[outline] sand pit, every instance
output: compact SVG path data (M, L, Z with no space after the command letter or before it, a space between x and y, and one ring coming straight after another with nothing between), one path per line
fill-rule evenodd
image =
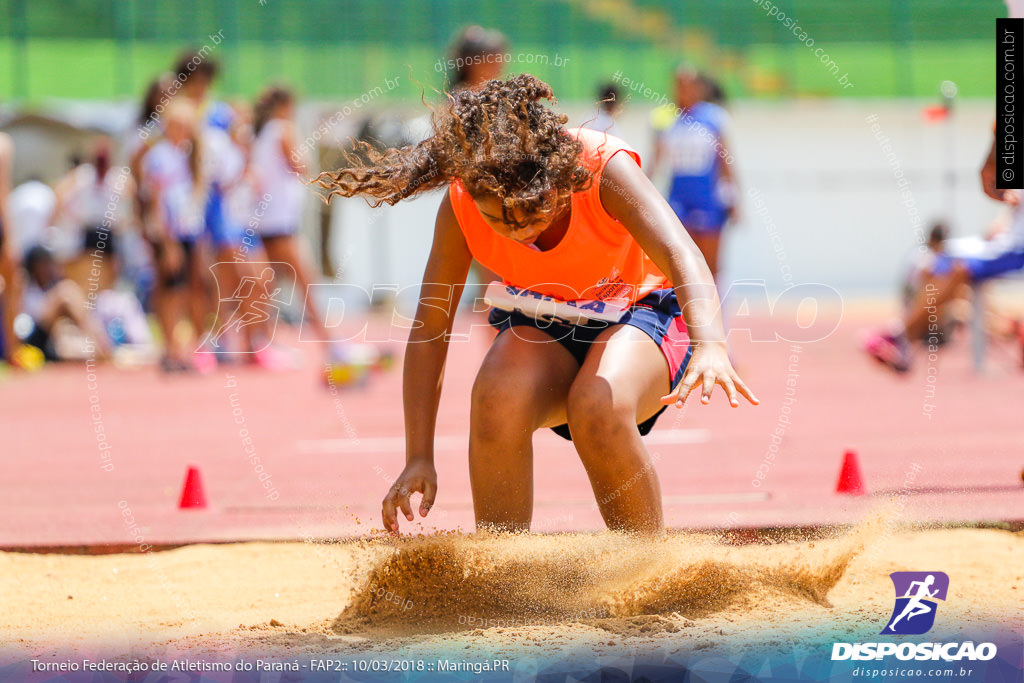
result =
M728 545L711 535L675 534L657 541L640 541L611 533L499 537L443 535L401 541L368 540L326 544L306 543L200 545L147 555L73 556L0 553L0 638L11 655L108 653L160 657L180 652L211 657L249 653L270 658L384 652L403 657L434 656L454 651L465 657L590 657L598 654L672 652L738 647L750 643L790 650L819 641L824 633L850 638L878 633L892 609L891 570L944 570L951 578L950 594L935 628L951 633L990 628L995 624L1020 627L1024 607L1024 534L995 530L951 529L884 533L877 523L823 540L763 545Z
M411 623L447 628L480 625L486 627L565 622L597 617L624 618L675 613L689 619L705 617L739 603L746 603L763 596L788 597L828 606L826 596L862 544L861 534L851 535L816 557L809 557L804 548L730 548L717 543L712 537L688 534L651 541L609 533L596 535L437 536L409 540L371 570L368 580L336 623L337 629L356 630L363 626L398 626Z

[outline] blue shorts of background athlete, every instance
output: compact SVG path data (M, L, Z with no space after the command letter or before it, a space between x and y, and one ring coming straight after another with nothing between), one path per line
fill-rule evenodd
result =
M720 206L702 207L688 205L683 201L670 198L668 202L688 232L704 234L716 234L721 232L728 218L728 208Z
M956 263L962 264L966 269L972 282L979 282L1024 269L1024 245L1017 244L1007 246L984 255L965 257L955 257L944 254L940 255L935 264L933 271L935 275L940 276L949 274Z
M692 352L686 326L681 313L674 290L669 288L652 292L631 306L618 324L630 325L643 331L658 345L668 362L670 385L674 389L682 379ZM611 324L601 321L593 321L584 325L574 325L535 319L521 313L492 309L489 316L489 323L503 333L513 327L528 326L541 330L565 347L581 366L596 338ZM666 405L653 416L638 424L639 434L644 435L650 432ZM572 440L567 423L551 429L567 440Z
M206 234L214 248L218 250L227 249L233 249L238 247L243 243L244 227L229 220L222 191L216 190L211 190L206 206L205 215L205 228Z
M668 195L668 203L688 231L692 233L715 234L720 232L728 219L729 207L717 196L715 175L710 174L698 176L675 176L672 181Z

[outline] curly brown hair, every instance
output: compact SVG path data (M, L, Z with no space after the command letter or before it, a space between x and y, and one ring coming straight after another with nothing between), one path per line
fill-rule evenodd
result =
M565 131L566 116L554 112L541 100L555 101L550 86L532 75L524 74L490 81L477 88L448 93L449 102L432 113L433 136L416 145L379 151L366 143L356 143L356 151L345 158L349 166L320 174L315 182L328 191L326 199L336 196L350 197L360 195L369 197L372 207L394 203L458 179L474 198L493 196L502 201L503 221L512 228L522 228L522 223L554 216L573 193L588 188L593 174L581 157L582 145ZM519 222L513 218L515 211L529 220Z

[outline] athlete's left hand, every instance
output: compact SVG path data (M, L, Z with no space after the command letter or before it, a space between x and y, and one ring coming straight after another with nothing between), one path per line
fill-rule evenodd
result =
M715 383L722 386L726 393L732 407L739 407L738 394L744 396L752 405L758 405L759 401L742 381L732 366L724 342L694 342L692 355L685 374L679 385L660 400L666 405L676 403L678 407L682 407L690 392L699 387L701 391L701 403L705 405L709 403Z

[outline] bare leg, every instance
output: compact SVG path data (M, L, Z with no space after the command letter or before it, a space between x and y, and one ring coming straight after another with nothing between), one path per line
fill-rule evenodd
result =
M336 277L336 271L331 262L330 251L331 217L331 212L332 206L328 204L321 204L319 215L319 229L320 267L323 275L328 275L332 277Z
M269 262L284 262L293 269L297 286L300 290L299 294L305 302L305 321L311 326L322 341L332 341L332 336L326 327L324 321L310 295L310 286L314 280L305 259L300 250L297 236L283 236L265 237L263 240Z
M969 271L958 263L948 275L940 276L932 276L919 291L916 299L909 312L904 324L908 338L912 340L923 339L928 329L928 316L939 312L939 308L956 296L960 287L970 281Z
M170 280L175 279L176 273L168 265L168 256L164 248L154 244L154 257L156 264L156 280L153 295L153 305L159 327L164 338L165 354L167 358L175 361L184 362L186 356L179 348L174 336L174 330L182 314L186 296L184 283L168 284Z
M234 261L236 250L228 247L220 249L217 256L220 267L216 269L215 279L220 298L235 292L244 278L259 278L260 274L253 263L249 261ZM214 321L216 325L223 325L230 316L243 319L256 319L254 307L259 287L253 287L250 295L237 303L235 310L220 310L219 301L217 312L223 318ZM257 323L241 325L237 332L243 337L248 351L262 348L269 336L268 323Z
M208 313L216 311L217 303L214 299L210 281L210 272L205 268L209 252L205 249L204 245L197 241L193 246L192 256L187 263L187 310L190 322L193 328L195 339L202 340L207 336L208 328Z
M182 286L171 288L161 288L160 294L156 308L158 321L161 331L165 338L166 355L170 358L182 362L186 362L187 356L175 338L175 330L178 322L182 317L187 301L187 293Z
M569 392L568 411L569 424L575 445L588 474L603 518L611 529L663 534L664 526L660 487L654 465L637 429L637 423L650 417L661 409L660 397L669 391L668 366L663 354L651 338L639 329L628 326L614 326L602 334L589 353Z
M2 317L3 333L3 345L2 349L4 359L9 363L13 363L14 354L18 346L18 340L14 331L14 320L18 311L22 294L21 285L21 275L13 258L8 252L8 245L3 245L0 238L0 277L4 281L0 285L0 304L3 309L0 313Z
M247 350L252 351L264 348L272 336L272 331L269 317L265 322L246 325L243 332L247 345ZM256 265L249 261L236 262L235 282L234 286L244 278L261 278L262 273L257 271ZM260 288L254 287L249 297L239 304L240 311L244 314L251 314L255 311L254 306L257 302L256 295Z
M68 278L61 281L48 291L38 322L44 330L52 332L58 321L63 318L69 319L80 332L88 336L96 347L96 358L103 359L108 358L112 349L106 332L95 317L90 314L85 296L78 284Z
M565 423L566 398L572 381L578 370L577 362L565 348L545 333L534 328L523 326L504 331L496 338L481 366L472 390L469 460L472 491L477 527L509 530L529 529L533 507L533 432L539 428Z

